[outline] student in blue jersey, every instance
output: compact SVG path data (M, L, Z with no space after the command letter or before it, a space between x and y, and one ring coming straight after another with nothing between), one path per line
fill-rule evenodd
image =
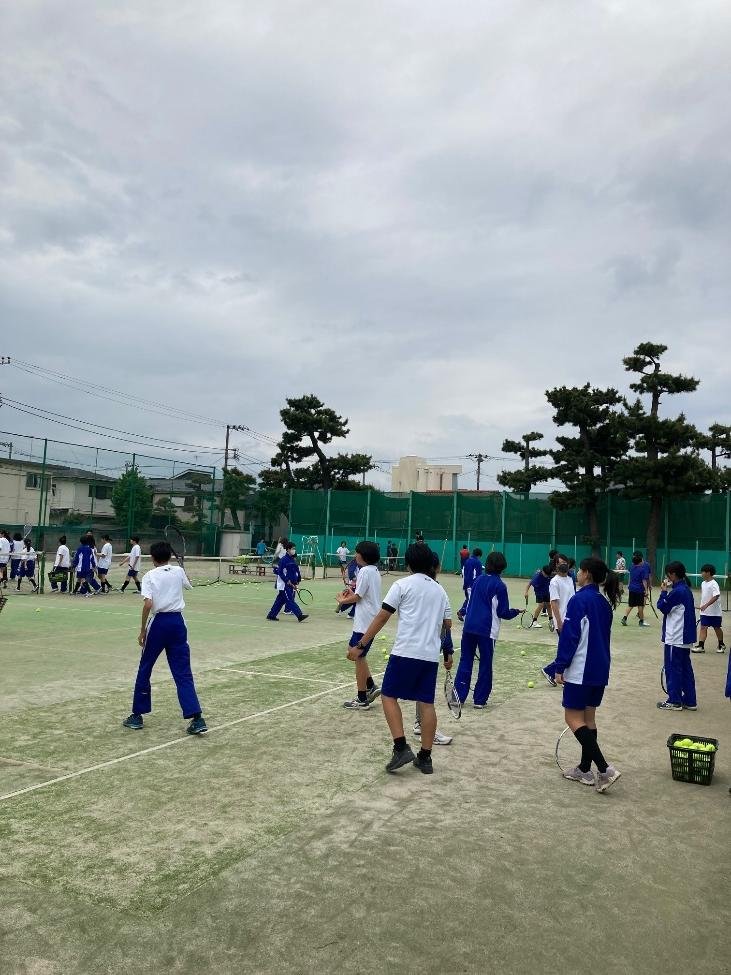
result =
M694 675L690 654L697 637L697 629L693 594L688 584L684 563L672 560L665 568L666 579L662 583L657 608L663 614L662 639L664 647L664 663L668 700L656 703L659 709L672 711L697 710L697 702Z
M384 598L381 609L356 647L361 650L374 638L396 611L399 616L397 633L381 686L383 709L393 740L393 752L385 770L393 773L406 764L411 764L425 774L433 773L431 753L437 720L434 702L440 653L444 654L445 668L451 669L454 651L447 645L442 652L442 633L451 628L451 611L446 593L434 577L434 554L424 542L416 542L408 547L404 558L410 574L405 578L395 581ZM406 740L399 700L420 701L421 731L421 748L415 757Z
M635 552L632 557L631 565L629 570L628 595L628 607L621 620L621 625L626 626L628 618L633 608L637 609L639 627L646 627L650 625L644 620L644 608L649 591L650 568L640 553Z
M464 596L464 601L460 609L457 613L457 618L462 622L464 620L470 597L470 593L475 581L483 572L483 568L481 560L482 556L482 549L475 547L471 556L464 561L462 568L462 576Z
M361 641L364 633L381 608L381 579L378 567L380 559L380 549L376 543L369 541L361 541L356 546L354 558L359 568L356 584L354 591L347 590L347 594L340 594L336 597L340 605L352 606L354 613L354 623L347 653L347 657L355 663L356 689L356 697L343 703L342 707L352 710L367 710L372 702L381 694L373 679L367 662L366 656L372 645L372 641L365 644L362 650L355 649L357 644Z
M23 543L21 566L17 578L17 590L20 591L22 579L27 579L30 583L34 592L38 592L38 587L35 580L35 571L37 555L32 546L30 539L26 538Z
M538 616L545 610L546 612L550 604L550 582L553 570L550 564L546 564L539 570L535 573L527 585L525 591L525 595L526 605L528 600L529 590L533 588L536 601L536 607L533 614L533 619L531 624L531 628L540 628L543 626L538 621Z
M551 613L554 620L554 629L557 639L559 639L569 600L575 594L576 588L575 578L570 577L570 560L565 555L557 553L554 560L555 574L551 579L549 589ZM541 672L548 683L555 687L554 671L555 663L550 663L541 669Z
M185 621L182 615L184 607L183 590L193 588L181 566L169 564L172 554L171 546L165 541L153 543L149 550L155 567L146 573L142 580L143 602L140 633L138 639L142 652L133 694L132 713L121 724L132 730L143 729L143 715L151 712L151 674L157 660L164 649L176 687L179 702L185 719L191 721L186 730L191 735L204 734L208 731L196 691L190 663L190 649Z
M100 587L95 577L96 567L96 561L91 543L91 537L85 533L80 539L80 544L75 554L74 567L76 576L75 595L92 596L91 589L95 593L100 592Z
M469 693L475 657L475 651L479 648L478 674L473 693L473 706L477 709L484 709L492 689L492 668L494 649L500 630L500 621L513 619L520 614L520 610L510 608L507 588L500 576L507 564L505 557L501 552L491 552L487 557L484 575L480 575L473 584L466 615L461 641L461 652L455 680L455 689L461 701L465 701Z
M268 621L278 622L277 618L281 609L285 607L301 622L308 618L308 614L303 614L296 602L296 589L301 580L301 575L296 558L296 547L294 543L288 541L285 553L280 560L277 567L276 582L277 595L273 604L266 617Z
M10 556L10 580L18 579L20 575L22 567L23 553L24 546L22 536L20 532L15 532L11 541Z
M566 722L581 746L581 759L578 766L563 773L565 779L596 787L596 792L605 792L622 774L606 761L599 747L596 723L596 710L601 704L610 673L610 641L613 610L619 602L619 579L600 558L590 557L581 561L577 576L578 590L568 603L559 639L554 671L556 682L563 686L563 704ZM597 768L596 779L591 772L592 762ZM606 598L599 592L599 586L603 587Z

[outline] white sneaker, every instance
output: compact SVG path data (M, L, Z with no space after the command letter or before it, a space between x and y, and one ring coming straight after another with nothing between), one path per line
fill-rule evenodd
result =
M413 727L413 732L416 737L420 737L421 735L421 726L419 722L415 720Z
M593 773L590 771L584 772L578 766L574 768L563 772L563 777L569 780L579 782L590 787L595 785L595 781Z
M451 744L453 737L444 734L437 730L434 735L433 744L444 746ZM419 723L415 721L413 728L415 737L421 737L421 727Z
M530 627L531 629L536 628L542 628L542 624L540 623L536 620L534 620L531 625Z
M605 773L601 773L597 772L596 777L596 791L600 793L606 791L620 776L622 774L611 765L608 765Z

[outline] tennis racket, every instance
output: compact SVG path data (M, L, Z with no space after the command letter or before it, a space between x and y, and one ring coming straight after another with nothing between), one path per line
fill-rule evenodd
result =
M660 683L662 691L667 695L667 688L666 673L664 665L660 672Z
M529 610L527 598L525 607L521 613L519 621L520 625L523 629L530 629L533 623L533 614Z
M184 537L180 531L175 526L169 525L164 528L164 535L166 540L170 546L173 555L183 569L184 565L186 550L186 545Z
M646 599L645 604L650 607L656 619L659 620L658 614L655 607L654 602L652 598L652 592L653 591L649 590Z
M8 600L8 598L4 595L0 594L0 611L1 613Z
M29 523L25 523L23 529L23 535L22 539L23 541L27 540L30 536L33 530L33 525Z
M552 612L549 615L548 628L551 633L555 632L555 620Z
M303 605L311 605L314 598L312 593L309 589L305 588L296 588L295 593L296 596Z
M572 769L578 766L581 759L581 747L568 726L566 726L558 737L555 748L555 760L558 767L562 772Z
M462 703L455 689L451 673L447 671L444 684L444 691L446 702L452 717L457 720L461 717Z

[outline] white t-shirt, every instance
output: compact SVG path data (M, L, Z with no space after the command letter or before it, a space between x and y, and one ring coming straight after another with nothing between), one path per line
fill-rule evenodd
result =
M715 596L720 596L720 588L715 578L708 581L702 581L701 586L701 600L700 604L703 605ZM707 616L722 617L722 611L720 598L702 611L702 615Z
M441 632L443 621L451 618L451 610L447 594L438 582L421 573L415 573L393 583L382 602L398 612L399 618L395 642L391 652L393 655L438 662L441 648Z
M354 625L353 632L363 633L367 630L374 618L381 609L381 580L378 568L374 565L367 565L360 568L356 578L356 586L355 591L356 595L362 597L355 603Z
M616 561L615 566L615 571L620 572L626 571L626 561L623 557L619 557Z
M0 536L0 564L5 564L8 562L10 555L10 543L8 539L3 536Z
M70 551L67 545L61 543L58 547L55 559L54 567L70 569Z
M109 542L105 542L98 557L97 562L99 569L108 569L112 566L113 551L112 546Z
M36 560L36 552L32 547L27 550L24 545L22 553L22 559L23 563L34 561Z
M181 612L185 607L183 596L183 589L193 589L183 570L180 566L167 564L148 571L143 577L141 583L141 592L143 597L152 599L152 613L171 612Z
M557 574L552 577L549 588L550 601L558 600L560 616L563 623L568 602L572 598L575 593L575 589L573 581L568 575L564 577Z
M348 558L349 553L349 549L341 545L336 551L336 553L340 562L346 562Z
M129 558L129 563L130 569L136 570L140 570L141 554L141 549L138 543L132 546Z

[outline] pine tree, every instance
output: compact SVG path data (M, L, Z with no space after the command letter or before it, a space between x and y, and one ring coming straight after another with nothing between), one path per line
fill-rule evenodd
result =
M543 439L543 434L533 431L523 435L520 441L516 441L508 439L504 440L501 450L505 453L513 453L518 455L523 462L523 470L502 471L497 477L498 483L517 493L529 493L534 485L548 479L551 475L550 469L542 466L531 465L531 461L537 458L549 456L549 451L532 447L532 444Z
M660 418L660 405L664 396L696 391L700 381L694 378L662 372L660 360L667 349L665 345L646 342L637 346L632 355L623 358L625 370L640 377L629 386L638 396L634 402L626 404L626 429L635 453L617 464L614 474L617 482L622 485L622 495L631 498L649 498L650 504L646 535L647 558L654 571L663 498L669 496L681 496L705 491L711 482L711 470L698 455L701 439L698 432L682 413L673 419ZM642 396L649 397L649 411L642 400Z
M712 477L713 475L712 488L713 493L718 493L724 489L728 489L731 473L728 468L719 466L719 460L731 458L731 426L714 423L709 427L708 434L700 436L700 447L710 452Z
M219 506L223 523L226 511L230 512L234 529L241 530L241 525L238 512L251 504L256 485L256 479L251 475L243 472L234 466L224 471L223 476L223 483Z

